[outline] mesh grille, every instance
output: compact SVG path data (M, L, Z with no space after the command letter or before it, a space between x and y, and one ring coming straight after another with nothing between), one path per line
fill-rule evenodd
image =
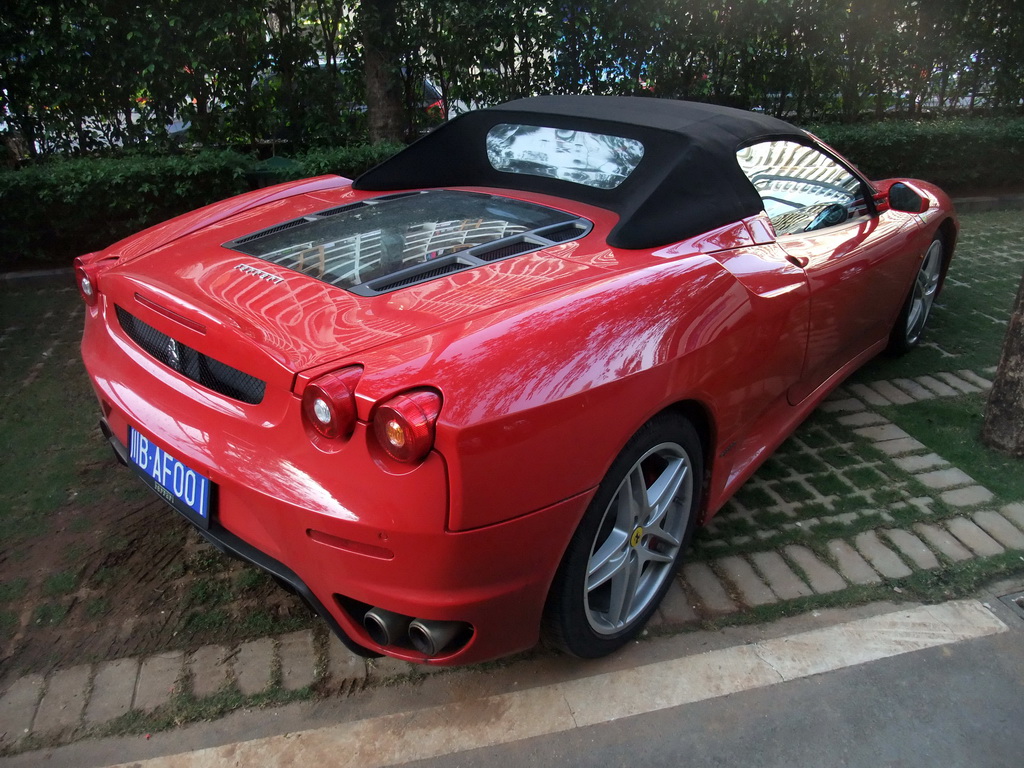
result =
M571 226L565 228L559 229L553 232L544 233L542 236L554 242L561 242L575 238L583 234L582 229L575 226Z
M226 396L250 404L257 404L262 401L265 390L265 382L207 356L171 338L117 306L116 312L119 323L126 334L148 354L163 364L202 386Z
M394 290L401 287L424 281L447 274L464 269L469 265L453 262L431 270L416 274L406 278L388 283L380 286L374 286L375 292L384 292Z
M475 257L485 261L492 261L504 258L527 251L540 249L538 244L527 242L516 242L496 248L487 252L477 251L473 252Z
M308 223L305 219L296 219L240 238L232 243L233 247L239 245L280 232Z

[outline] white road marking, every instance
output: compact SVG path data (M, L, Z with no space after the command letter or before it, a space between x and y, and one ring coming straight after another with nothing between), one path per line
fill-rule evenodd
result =
M238 768L260 765L324 765L378 768L556 733L736 693L916 651L1007 631L1007 626L976 600L913 608L775 639L477 700L402 713L124 764L115 768Z

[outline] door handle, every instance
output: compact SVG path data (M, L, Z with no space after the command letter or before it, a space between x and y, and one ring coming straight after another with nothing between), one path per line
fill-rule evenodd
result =
M786 258L789 262L798 267L802 269L806 268L809 263L809 258L804 256L798 256L787 254Z

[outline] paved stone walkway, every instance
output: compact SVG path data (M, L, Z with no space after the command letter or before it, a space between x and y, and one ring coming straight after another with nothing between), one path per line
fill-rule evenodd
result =
M1024 548L1024 504L994 505L995 494L872 409L989 389L991 371L959 371L840 388L819 410L819 417L798 431L708 526L650 626L657 632L684 629L686 625L766 605L836 593L861 585L877 585L950 564ZM272 691L301 692L315 685L320 692L338 694L400 677L416 677L434 670L389 659L367 661L353 655L335 638L308 630L272 638L257 639L234 647L206 646L192 653L170 652L141 659L124 659L25 676L11 683L0 697L0 747L11 748L31 734L35 741L67 741L133 711L151 713L181 696L199 700L232 689L247 697Z

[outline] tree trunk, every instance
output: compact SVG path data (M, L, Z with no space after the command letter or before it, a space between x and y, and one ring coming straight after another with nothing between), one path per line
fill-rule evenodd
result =
M990 447L1018 458L1024 458L1024 275L1022 279L1010 318L994 383L986 407L981 440Z
M368 125L371 142L403 140L403 114L402 83L399 71L400 54L397 48L397 0L363 0L360 13L363 30L364 52L364 66L368 115Z

